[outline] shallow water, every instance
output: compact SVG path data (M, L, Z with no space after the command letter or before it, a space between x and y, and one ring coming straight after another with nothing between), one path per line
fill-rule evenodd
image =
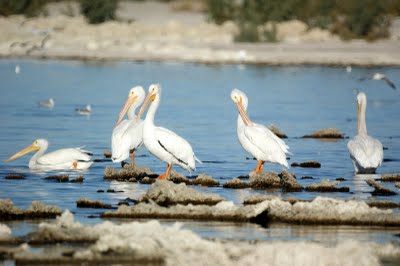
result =
M322 164L321 169L293 168L289 169L299 177L312 175L314 180L297 180L304 186L326 179L345 178L341 185L350 187L351 193L311 193L307 192L283 193L279 190L257 191L249 189L231 190L220 187L195 189L218 193L240 205L246 197L257 194L310 199L320 196L365 200L385 200L400 201L400 196L384 197L371 197L372 189L364 181L383 173L397 173L400 165L399 121L400 94L380 81L370 81L358 82L359 78L378 71L384 73L400 87L400 68L354 68L350 74L342 68L311 66L271 67L234 65L207 65L164 63L141 63L123 62L99 63L70 61L0 60L0 119L2 127L0 133L0 198L9 198L19 207L27 207L34 199L73 211L80 222L87 223L101 222L99 218L91 219L87 216L100 214L102 210L76 208L76 200L82 197L114 204L128 197L139 198L149 186L136 183L112 182L102 180L105 166L120 166L109 161L97 162L89 170L80 173L72 172L69 177L84 175L84 183L59 183L43 179L50 174L30 172L28 168L29 155L8 163L3 161L38 138L46 138L50 141L49 151L60 148L83 146L94 153L94 159L102 159L104 149L110 149L111 133L119 112L131 87L140 84L147 88L149 84L159 82L163 88L161 104L156 117L156 124L170 129L189 140L196 154L204 163L198 165L195 174L206 173L213 176L223 183L237 176L249 173L256 164L239 144L236 135L237 108L230 98L230 91L234 88L242 89L249 97L248 114L255 122L268 125L272 123L289 136L285 141L290 147L291 154L289 163L316 160ZM206 237L245 239L318 239L325 233L332 234L332 239L344 237L383 242L393 240L393 233L376 229L360 229L326 228L285 226L266 228L250 225L203 223L186 223L187 227ZM321 128L334 126L351 138L356 132L357 118L356 94L355 89L363 90L368 96L367 125L369 134L379 139L385 147L385 161L375 176L354 176L354 171L346 146L348 139L330 142L298 138ZM138 151L136 163L150 167L157 173L164 171L166 165L153 157L143 147ZM14 235L22 235L36 227L36 222L10 222ZM92 104L93 113L90 117L78 116L73 109ZM38 100L55 98L55 107L51 110L38 107ZM24 173L28 177L24 180L7 180L3 177L9 173ZM264 170L281 172L282 166L266 164ZM97 193L97 190L110 188L124 191L120 193ZM17 64L22 71L17 75L14 71ZM387 187L397 190L392 183L384 183Z

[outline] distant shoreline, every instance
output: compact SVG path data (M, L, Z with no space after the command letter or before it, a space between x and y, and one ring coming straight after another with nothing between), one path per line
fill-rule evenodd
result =
M253 44L237 43L225 45L220 45L213 47L205 45L194 48L185 48L183 53L171 51L170 53L166 52L161 54L156 51L136 51L133 53L129 51L129 47L118 47L118 51L102 50L98 51L66 50L59 51L51 49L35 51L30 54L18 53L0 53L0 59L23 59L56 60L96 61L113 62L119 61L136 62L169 62L218 65L224 64L269 65L275 66L288 65L311 65L334 66L338 67L352 65L350 66L372 67L381 66L400 67L400 43L392 41L385 41L377 43L351 42L347 43L343 42L331 43L308 43L290 44L286 43L262 44Z

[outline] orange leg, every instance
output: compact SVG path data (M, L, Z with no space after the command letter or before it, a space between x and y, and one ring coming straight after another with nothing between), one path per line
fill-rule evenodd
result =
M130 164L134 164L135 156L134 152L135 154L135 151L132 151L131 155L131 159Z
M78 163L77 162L73 162L73 165L74 169L77 169Z
M262 172L264 163L266 162L259 160L257 161L257 165L255 169L254 170L255 173L259 173Z
M163 175L162 173L160 176L159 175L157 179L164 180L162 179L167 179L169 177L171 168L172 166L172 164L168 164L167 169L166 167L166 171Z

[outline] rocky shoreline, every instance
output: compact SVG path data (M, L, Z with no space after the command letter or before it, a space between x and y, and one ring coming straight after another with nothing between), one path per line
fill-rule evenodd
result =
M216 64L255 64L278 65L299 65L308 64L342 66L400 66L400 48L399 41L394 39L370 43L360 40L348 42L339 41L335 36L327 36L326 32L321 31L317 34L300 27L299 32L287 32L282 30L281 37L282 41L277 43L234 43L234 37L238 30L235 24L231 22L227 22L220 26L204 22L194 25L190 25L175 21L155 26L139 22L109 22L98 25L88 25L82 16L72 17L59 15L51 17L26 18L22 16L0 17L0 58L24 58L78 60L122 61L147 61ZM296 20L292 25L301 25Z

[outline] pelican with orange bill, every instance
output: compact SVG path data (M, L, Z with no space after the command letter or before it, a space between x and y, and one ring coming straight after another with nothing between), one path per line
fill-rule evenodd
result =
M5 162L9 162L31 152L36 151L36 152L32 157L29 162L29 168L33 170L45 171L54 170L81 170L89 168L93 162L91 158L91 153L81 148L67 148L61 149L45 154L49 144L46 139L38 139L27 147L21 150L6 160Z

